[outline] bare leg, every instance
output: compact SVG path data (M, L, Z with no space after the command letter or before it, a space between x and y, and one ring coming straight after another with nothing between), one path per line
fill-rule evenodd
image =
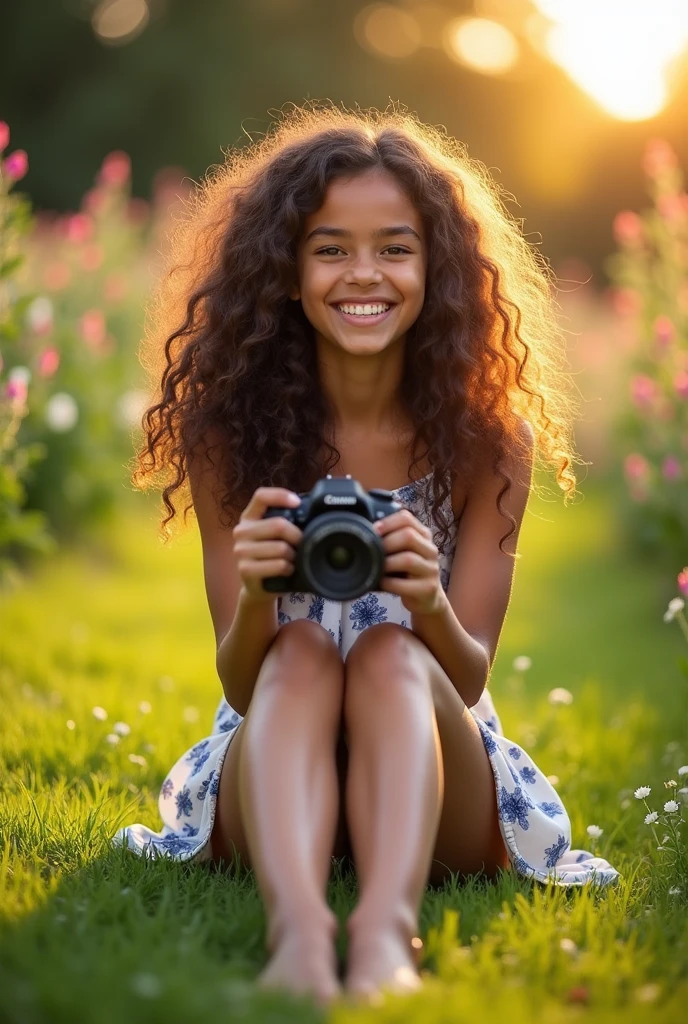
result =
M339 992L334 944L337 920L324 899L339 811L339 787L335 756L341 718L344 670L339 652L330 635L319 624L301 620L282 626L264 660L249 709L229 752L238 760L238 788L223 800L223 779L219 795L226 815L213 840L213 852L220 857L234 845L245 845L265 904L268 924L267 944L272 956L259 982L267 987L286 987L296 991L311 991L325 1003ZM225 789L237 785L237 773L228 769ZM233 752L234 742L241 740L239 749Z
M427 883L443 800L443 775L442 756L426 664L418 656L418 640L403 628L390 623L369 627L357 640L347 657L344 714L349 750L346 811L360 888L360 902L348 920L349 956L346 989L360 996L373 996L383 984L398 990L412 990L420 985L412 949L420 904Z

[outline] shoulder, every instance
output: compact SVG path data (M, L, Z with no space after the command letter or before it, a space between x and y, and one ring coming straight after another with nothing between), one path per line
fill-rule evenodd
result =
M451 497L456 520L460 519L468 505L489 504L496 506L499 495L503 491L502 506L510 511L520 521L531 489L535 448L535 435L532 425L525 419L519 417L517 433L511 438L506 456L501 465L501 473L496 473L493 466L493 458L486 442L480 453L472 479L468 484L460 475L454 480ZM506 483L502 473L507 473L512 482L508 493L504 490Z

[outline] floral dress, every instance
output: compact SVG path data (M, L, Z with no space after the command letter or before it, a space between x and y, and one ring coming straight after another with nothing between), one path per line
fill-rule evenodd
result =
M521 746L505 736L488 688L470 710L479 729L493 771L500 826L512 867L519 875L563 886L580 886L589 881L602 886L614 882L620 875L606 860L584 850L571 848L572 837L569 816L551 783ZM163 824L158 833L142 823L125 826L117 831L112 842L145 857L163 856L182 861L203 861L212 858L209 842L214 822L221 769L228 749L242 717L221 697L209 735L200 739L173 764L161 787L158 805ZM410 616L398 595L374 591L352 601L338 602L310 594L294 592L278 597L278 618L280 626L298 618L319 622L336 640L343 659L360 633L374 624L390 621L410 629ZM392 491L393 497L432 529L436 544L438 531L430 513L430 476ZM451 524L449 541L440 557L441 584L447 590L457 530L448 494L443 511Z

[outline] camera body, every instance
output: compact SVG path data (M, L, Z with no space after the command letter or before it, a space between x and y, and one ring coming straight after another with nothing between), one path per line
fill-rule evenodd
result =
M291 575L267 577L263 580L264 590L274 593L299 592L313 593L336 601L350 600L380 588L384 567L385 555L381 539L373 529L373 522L401 510L403 506L394 500L392 491L376 488L368 491L350 476L334 478L330 474L316 482L310 492L300 493L301 504L294 508L270 506L262 518L283 517L297 525L304 532L296 550L295 569ZM404 577L404 573L390 574Z

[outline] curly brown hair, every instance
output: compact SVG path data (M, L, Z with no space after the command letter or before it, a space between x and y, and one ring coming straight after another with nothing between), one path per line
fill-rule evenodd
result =
M554 274L505 208L502 190L483 165L468 156L464 145L394 104L385 111L341 109L328 101L314 101L280 113L265 137L243 149L232 148L193 192L170 234L165 270L149 304L141 353L156 400L143 415L144 443L136 455L131 482L138 488L160 487L167 512L161 523L163 540L170 536L177 489L188 496L188 461L202 451L217 470L217 500L228 527L235 523L257 486L272 485L305 492L338 462L340 452L327 441L332 412L320 386L313 330L302 309L288 294L296 279L296 253L304 218L322 206L327 188L336 178L380 168L392 173L422 216L428 239L426 290L423 310L407 334L400 399L415 432L409 476L424 456L433 468L432 505L443 548L450 528L440 509L457 474L469 484L488 458L504 482L496 503L512 524L499 546L515 531L515 521L500 503L513 482L504 465L508 456L528 458L529 449L556 467L556 478L567 499L576 494L572 424L577 412L554 295Z

